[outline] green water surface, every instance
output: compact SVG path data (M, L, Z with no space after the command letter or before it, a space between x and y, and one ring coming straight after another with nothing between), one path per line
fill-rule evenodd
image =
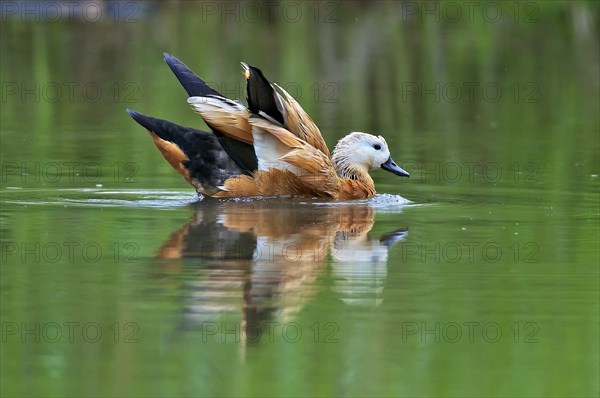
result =
M233 3L232 14L225 13L221 2L120 2L100 19L28 17L4 10L0 26L1 108L0 306L2 321L0 364L2 396L592 396L600 394L599 261L599 81L598 4L593 2L482 2L470 19L462 2L430 3L433 14L423 13L421 2L278 2L271 19L261 2ZM348 131L367 131L385 136L396 161L412 175L405 180L383 171L372 172L379 194L374 200L340 204L298 199L223 201L201 200L162 158L145 131L125 114L125 107L188 126L207 128L186 104L186 94L162 60L164 50L174 54L226 96L245 99L240 60L260 67L268 78L288 89L316 121L330 147ZM498 19L480 13L489 4L504 11ZM456 20L452 3L464 13Z

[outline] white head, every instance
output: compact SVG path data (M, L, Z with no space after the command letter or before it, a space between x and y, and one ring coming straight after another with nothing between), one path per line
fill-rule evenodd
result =
M400 176L409 176L409 174L397 165L390 156L390 152L387 143L383 137L360 132L353 132L338 141L333 151L332 158L338 175L344 178L356 179L374 169L381 168Z

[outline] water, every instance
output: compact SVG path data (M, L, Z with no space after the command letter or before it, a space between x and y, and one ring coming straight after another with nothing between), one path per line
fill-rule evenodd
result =
M2 162L0 228L2 232L1 277L2 348L0 352L3 396L563 396L599 395L599 120L598 5L594 3L528 3L505 11L499 24L476 15L473 22L428 19L404 7L420 3L283 3L280 8L300 6L305 17L249 20L241 7L238 20L226 18L201 3L180 3L175 9L144 1L137 9L114 8L100 21L60 18L54 22L3 15L1 44L3 95L0 113ZM215 201L199 198L162 158L147 135L124 111L126 107L202 129L202 121L187 107L185 94L162 60L162 51L170 51L229 97L244 97L239 60L254 64L293 94L318 123L330 147L349 130L371 131L386 136L393 158L412 175L405 180L379 170L373 174L379 194L371 200L341 203L293 198ZM121 20L134 10L135 21Z

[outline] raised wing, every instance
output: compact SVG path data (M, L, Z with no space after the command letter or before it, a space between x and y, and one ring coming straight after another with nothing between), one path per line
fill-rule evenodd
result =
M242 62L241 64L244 70L244 75L247 85L247 97L248 107L251 112L255 114L263 113L278 123L284 126L284 119L283 100L280 95L276 92L270 82L267 80L259 69Z
M336 198L339 194L342 181L338 176L329 156L284 128L276 125L268 120L259 116L252 115L249 120L252 128L255 144L255 150L259 159L259 170L261 165L260 158L272 159L272 163L263 165L263 171L272 168L290 171L295 174L301 182L312 190ZM265 144L261 147L256 143L260 141Z
M325 154L329 156L330 152L326 144L318 127L295 99L286 91L281 87L275 84L273 85L284 94L285 100L283 104L285 127L294 134Z
M242 63L244 70L244 76L247 82L247 93L248 107L252 113L257 114L266 115L284 127L298 137L322 152L329 156L330 152L325 142L319 129L310 117L293 97L281 87L268 81L259 69L247 64ZM278 90L284 95L282 96L276 91Z
M167 53L164 53L164 60L177 78L186 91L189 97L197 97L212 96L223 97L220 93L210 87L198 76L182 62L175 57ZM218 139L219 143L227 153L246 174L251 174L257 167L257 160L253 148L252 143L237 140L236 138L227 136L217 129L211 128Z
M213 130L217 130L230 137L248 144L253 144L252 129L248 121L250 114L247 108L241 102L230 100L221 96L209 95L211 96L191 97L187 101L192 107L204 120Z

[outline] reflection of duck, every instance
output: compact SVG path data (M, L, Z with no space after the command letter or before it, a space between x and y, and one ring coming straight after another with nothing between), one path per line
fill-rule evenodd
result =
M214 134L176 125L168 121L152 118L130 110L129 114L150 132L156 145L168 162L203 195L221 198L248 196L299 195L340 199L371 198L375 193L374 183L368 172L373 169L382 168L400 176L409 175L392 160L384 137L357 132L351 133L338 142L331 156L318 128L294 98L279 86L270 84L259 69L243 64L245 77L247 81L248 108L239 101L229 100L210 87L175 57L165 54L165 60L191 97L188 102L212 130Z
M407 235L406 229L397 230L378 239L368 235L375 222L375 210L367 204L329 205L270 200L246 202L198 202L192 219L172 235L158 252L158 257L169 259L165 265L178 261L188 265L196 259L201 260L203 265L198 271L198 277L188 284L190 290L185 321L188 327L203 322L222 320L241 313L243 324L258 325L273 318L284 320L300 309L315 293L315 280L321 276L329 276L333 282L333 289L341 300L350 304L377 305L381 300L383 285L387 272L387 253L389 248Z

